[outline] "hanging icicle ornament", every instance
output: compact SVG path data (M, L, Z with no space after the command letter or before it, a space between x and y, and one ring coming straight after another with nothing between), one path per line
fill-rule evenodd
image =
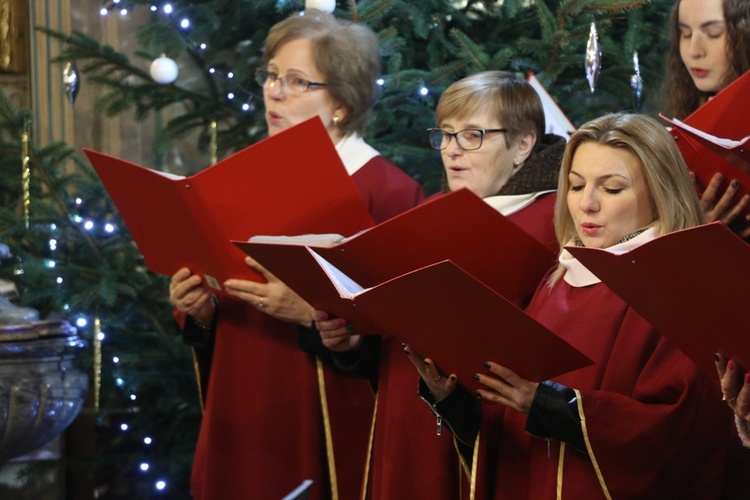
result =
M601 54L595 22L592 22L591 25L589 37L586 48L585 59L585 68L586 76L592 95L593 93L600 74L601 66Z
M150 66L149 72L154 81L160 84L171 84L177 79L178 73L178 67L175 61L163 54L161 56L153 61Z
M329 13L331 13L335 10L336 4L335 0L305 0L305 9L314 9Z
M642 104L643 80L641 74L639 64L638 53L636 50L633 55L633 66L634 72L631 78L631 87L634 91L635 105L636 110L640 112Z
M74 60L65 64L63 71L63 80L65 91L68 101L72 107L74 104L80 89L80 81L78 69Z

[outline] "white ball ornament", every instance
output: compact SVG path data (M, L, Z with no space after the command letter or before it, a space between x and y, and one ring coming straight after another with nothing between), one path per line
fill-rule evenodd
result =
M335 10L336 4L336 0L305 0L305 9L316 9L324 12L331 13Z
M164 55L162 55L151 63L149 71L151 76L157 83L164 84L168 84L172 83L177 79L178 73L178 67L174 60Z

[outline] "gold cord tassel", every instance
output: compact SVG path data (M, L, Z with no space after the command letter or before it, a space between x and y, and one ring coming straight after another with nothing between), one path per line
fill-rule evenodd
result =
M210 124L210 159L212 166L218 162L218 155L217 132L217 123L214 119Z
M30 159L28 154L29 138L28 132L24 131L22 135L22 168L23 210L25 228L29 229L30 221L29 223L30 215L30 181L31 177L30 166Z

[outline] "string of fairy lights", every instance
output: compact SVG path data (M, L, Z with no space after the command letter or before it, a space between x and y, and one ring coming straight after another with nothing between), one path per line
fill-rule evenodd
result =
M212 75L224 78L224 88L232 89L226 91L225 98L227 102L236 103L237 108L244 112L253 112L256 108L254 102L263 100L260 95L244 87L235 80L235 73L230 69L221 68L204 58L205 70ZM147 8L154 13L158 13L178 27L188 47L197 55L205 54L208 48L208 43L204 41L196 41L191 37L193 24L190 18L181 14L173 3L150 3ZM163 54L152 62L149 69L152 77L158 84L171 84L175 82L178 76L178 65L170 58ZM100 9L100 16L107 16L113 13L122 17L128 16L133 10L144 5L129 3L125 0L108 0ZM332 13L335 8L335 0L305 0L305 9L316 9ZM426 97L431 94L426 85L420 85L417 92L420 97ZM385 84L385 80L381 78L375 82L382 88Z

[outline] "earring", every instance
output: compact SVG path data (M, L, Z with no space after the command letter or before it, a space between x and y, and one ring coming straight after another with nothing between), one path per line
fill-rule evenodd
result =
M339 120L339 117L338 116L334 116L332 120L333 120L334 125L337 125Z

